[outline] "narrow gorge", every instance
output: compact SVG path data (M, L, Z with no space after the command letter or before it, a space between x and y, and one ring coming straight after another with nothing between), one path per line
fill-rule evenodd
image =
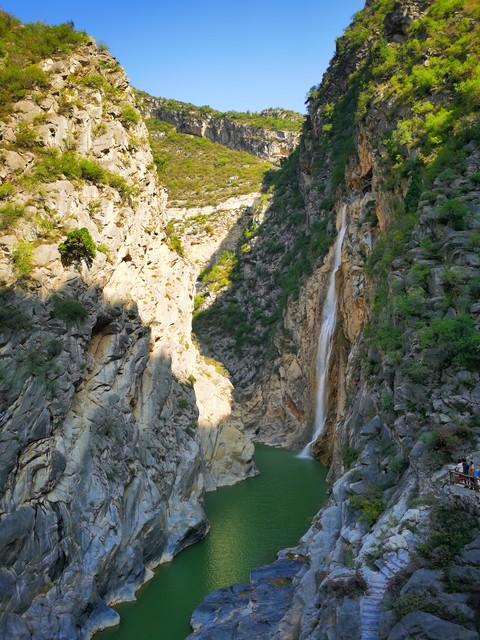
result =
M79 640L108 637L219 640L480 640L480 502L474 477L452 484L453 465L463 458L480 467L480 6L476 0L369 0L336 43L336 52L320 84L309 89L306 117L282 108L257 113L227 112L152 96L131 87L123 68L108 50L71 25L23 24L0 9L0 640ZM176 586L179 580L192 598L174 623Z

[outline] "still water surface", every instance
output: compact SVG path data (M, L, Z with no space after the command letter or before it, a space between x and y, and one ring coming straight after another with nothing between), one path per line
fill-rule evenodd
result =
M300 459L290 452L257 445L255 459L261 475L233 486L222 488L206 495L205 506L211 529L206 538L183 551L171 563L159 566L154 578L139 591L137 602L117 606L121 619L120 626L95 635L95 640L184 640L190 632L189 619L194 609L209 592L233 583L248 581L250 569L274 560L276 552L282 548L294 545L308 527L312 517L325 500L326 494L325 476L327 470L312 459Z

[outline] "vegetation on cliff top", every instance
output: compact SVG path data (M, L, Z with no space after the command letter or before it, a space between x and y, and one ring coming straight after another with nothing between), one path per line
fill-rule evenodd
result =
M316 166L321 167L327 156L333 158L334 166L331 175L332 187L336 188L343 181L346 165L354 151L357 126L368 110L377 105L384 111L386 101L390 100L390 119L395 125L385 143L393 160L392 169L401 176L404 162L414 148L420 150L420 157L428 163L433 159L450 135L471 124L471 113L480 106L479 28L480 8L477 2L460 0L436 0L423 17L412 21L402 43L388 38L385 25L387 16L394 8L394 0L376 0L356 15L354 21L337 43L337 61L359 60L349 77L345 93L335 98L331 94L331 77L319 87L313 87L308 98L312 108L321 110L323 135L317 150ZM401 115L400 110L408 111L408 115Z
M384 163L384 191L393 195L395 211L391 227L378 239L367 264L368 272L377 278L376 299L370 326L370 340L399 362L411 347L413 328L419 348L425 352L442 351L444 364L475 369L480 363L480 336L469 310L477 296L478 278L473 257L463 257L475 248L477 233L471 193L477 189L475 164L468 163L468 152L480 143L480 20L480 7L477 2L458 0L434 0L423 15L392 25L394 0L375 0L357 14L353 23L338 41L335 66L353 59L345 93L338 95L332 90L336 75L327 76L326 82L312 90L309 97L311 109L321 114L321 132L313 165L321 171L330 160L330 193L343 184L346 166L355 152L357 132L367 113L384 118L387 124L372 142ZM393 267L408 266L410 253L418 245L417 264L411 264L407 282L388 277ZM432 296L431 272L435 264L442 272L439 295L434 305L426 303ZM421 238L412 239L422 213L431 219ZM448 247L452 244L453 234L457 234L457 256ZM415 377L414 365L403 362L405 370Z
M220 112L207 105L200 106L172 99L161 98L161 104L163 108L179 113L187 113L194 117L201 118L207 115L218 118L226 118L250 127L261 128L270 130L291 131L301 131L304 121L304 116L296 112L282 108L266 109L260 112L247 112L232 111ZM144 92L136 91L140 102L143 97L149 95Z
M149 130L154 159L161 184L168 188L170 205L175 206L195 206L214 205L234 196L260 191L265 173L269 170L271 165L246 152L236 151L214 143L207 139L191 136L177 132L174 126L156 119L148 119L146 123Z
M56 241L64 231L64 222L46 202L46 190L42 189L43 184L65 178L78 185L85 181L99 186L106 185L115 189L123 200L131 204L138 191L127 179L101 165L92 154L87 157L76 152L75 132L69 127L68 134L57 147L51 147L46 139L45 126L51 117L73 115L74 110L83 111L91 89L101 94L106 106L115 110L123 124L129 129L138 123L140 116L130 103L125 102L125 92L116 85L124 77L117 62L101 50L80 46L92 41L85 33L76 31L71 23L53 26L38 23L24 24L0 9L0 118L6 125L0 151L0 161L9 171L8 180L0 186L0 229L19 236L17 245L10 255L14 272L21 277L28 276L34 267L33 250L41 240ZM76 72L67 76L62 91L49 93L50 83L55 71L44 70L41 63L48 59L65 60L75 51L83 61ZM11 171L11 157L21 157L28 153L28 161ZM92 137L100 136L107 128L103 121L92 127ZM18 110L14 104L23 99L23 104ZM48 106L42 101L50 95Z
M442 350L444 364L476 369L480 363L480 337L469 309L476 297L477 270L468 267L461 253L453 254L447 248L456 233L464 254L474 250L476 227L470 194L476 190L474 167L467 162L466 150L480 144L480 69L478 62L480 51L480 7L476 3L436 0L424 18L412 22L409 28L409 38L400 46L380 40L374 46L370 74L380 86L380 95L369 86L363 88L363 102L389 99L404 111L394 119L395 125L384 140L387 175L385 190L395 188L403 182L410 185L403 202L399 202L392 229L378 241L369 263L370 270L384 281L377 289L376 312L373 322L373 337L383 348L401 353L407 347L402 337L413 327L419 337L419 346L425 350ZM412 264L409 282L405 288L384 279L395 259L405 260L408 245L412 249L412 233L418 223L420 211L427 209L431 221L428 235L424 231L419 245L423 266ZM436 262L441 268L441 299L434 305L425 304L431 294L430 270Z
M66 54L79 45L87 41L88 37L85 33L74 30L72 24L68 23L55 26L50 26L40 23L23 24L17 19L0 9L0 117L4 116L9 110L13 102L20 99L33 89L47 86L49 76L36 65L43 59Z

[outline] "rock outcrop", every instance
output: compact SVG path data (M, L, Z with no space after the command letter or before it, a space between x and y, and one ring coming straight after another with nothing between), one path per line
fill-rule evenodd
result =
M329 414L325 431L313 447L315 455L330 464L331 498L296 548L281 552L279 556L304 558L293 577L293 592L284 599L268 589L259 591L255 574L250 585L212 594L193 616L194 638L273 638L285 640L406 640L410 638L479 638L477 590L473 582L478 562L477 540L480 526L478 501L473 491L447 485L448 465L462 455L478 461L479 370L478 248L474 248L480 213L478 116L472 102L462 101L454 87L467 76L454 77L456 54L440 45L441 34L464 19L472 39L462 41L470 52L478 49L478 9L470 5L405 0L394 5L371 1L337 44L337 53L321 85L310 93L308 122L301 142L297 176L309 222L326 221L331 229L344 205L348 210L348 226L338 280L339 307L330 372ZM316 344L330 258L328 253L303 280L299 294L288 301L266 366L247 381L240 379L253 350L247 348L243 365L239 363L239 408L256 439L277 444L305 442L310 432L314 406ZM452 71L449 82L436 84L432 79L420 88L413 79L436 64ZM460 119L436 130L435 139L428 132L439 111L456 113ZM284 615L264 613L277 602ZM403 56L418 45L418 50L406 64ZM293 245L294 233L282 236ZM262 247L262 228L255 241Z
M236 150L248 152L273 163L278 163L289 155L298 146L301 135L301 131L275 129L249 125L233 118L195 108L190 110L186 104L182 109L172 107L169 102L161 98L156 98L142 94L139 104L145 116L154 117L174 125L179 132L207 138L215 142ZM281 110L271 109L261 112L260 116L281 115Z
M204 489L231 483L254 473L253 447L230 419L230 383L220 368L204 360L190 337L197 266L168 248L166 240L166 195L155 175L145 126L134 106L134 97L125 75L115 59L88 40L69 54L39 62L47 80L41 90L27 92L0 124L2 185L12 186L2 191L0 251L1 310L0 591L0 638L87 638L98 628L118 622L118 614L107 605L134 597L135 589L151 575L151 568L203 536L208 528L202 505ZM78 229L86 229L93 247L88 254L59 254L59 242Z
M329 376L328 414L325 429L313 447L314 455L330 464L331 497L296 548L282 551L277 562L253 572L251 583L212 593L193 615L193 638L275 638L283 640L402 640L433 637L478 639L479 509L475 492L447 484L448 464L462 454L479 462L480 368L479 314L480 140L478 113L478 6L474 3L404 0L394 3L370 0L343 37L322 84L310 91L308 116L300 146L266 181L269 193L248 195L207 209L170 209L155 175L145 127L124 74L114 59L87 40L68 54L44 61L1 122L0 253L1 300L0 601L0 637L81 639L118 618L108 605L131 597L153 567L206 533L202 492L254 473L251 438L278 446L298 447L310 437L316 388L315 358L321 313L339 214L346 206L347 228L337 282L339 303ZM164 117L187 132L277 159L293 147L260 131L176 112Z

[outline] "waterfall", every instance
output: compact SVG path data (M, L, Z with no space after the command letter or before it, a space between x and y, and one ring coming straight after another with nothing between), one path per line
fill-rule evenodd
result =
M347 225L346 220L346 208L344 204L341 215L341 225L335 242L330 273L328 279L327 294L323 306L317 351L316 370L317 387L314 432L311 440L300 453L300 457L310 457L310 450L312 445L323 432L327 416L328 388L328 376L332 345L332 338L335 330L337 309L336 275L341 263L342 247Z

